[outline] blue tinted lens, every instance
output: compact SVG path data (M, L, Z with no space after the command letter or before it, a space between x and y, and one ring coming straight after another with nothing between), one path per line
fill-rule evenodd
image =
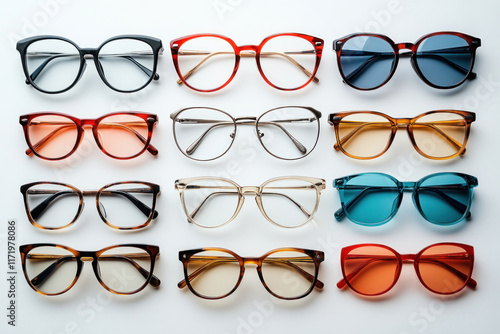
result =
M339 195L347 217L354 222L363 225L377 225L385 223L393 217L397 210L401 201L401 194L398 190L397 182L387 175L375 173L369 173L356 176L346 182L343 188L339 188Z
M340 57L341 70L347 82L356 87L363 89L370 89L377 88L385 82L391 74L393 69L396 56L392 47L387 41L379 37L367 36L359 36L348 39L342 47Z
M414 195L415 204L425 219L432 223L441 225L448 224L453 224L462 220L469 212L472 196L472 190L468 185L466 180L461 176L450 173L432 175L420 182L417 190Z
M416 53L416 63L423 76L431 83L439 87L445 88L454 86L465 80L471 70L472 62L472 52L466 40L458 36L450 35L437 35L425 39L420 43Z

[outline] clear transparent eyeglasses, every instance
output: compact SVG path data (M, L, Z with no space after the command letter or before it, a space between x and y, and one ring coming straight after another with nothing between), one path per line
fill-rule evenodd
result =
M97 48L81 48L76 44L68 39L57 36L36 36L23 39L17 43L17 49L21 56L22 65L26 78L26 84L30 84L36 89L44 93L52 94L65 92L73 87L81 78L86 68L86 59L93 59L98 73L105 84L112 89L119 92L128 93L140 90L149 84L153 79L158 80L159 76L156 72L158 60L158 56L162 54L163 49L161 40L152 37L136 35L123 35L110 38L104 42Z
M92 261L92 267L98 281L106 290L119 295L129 295L134 294L142 290L149 284L153 287L158 288L161 282L153 273L156 259L159 255L159 247L154 245L134 244L124 244L107 247L98 251L79 251L66 246L48 243L30 244L20 246L21 262L25 278L31 288L42 295L51 296L63 294L74 286L82 271L84 261Z
M112 228L120 230L136 230L148 226L152 220L157 218L158 213L155 209L157 197L160 193L160 186L152 183L139 181L126 181L108 184L96 191L86 190L82 191L68 184L53 182L35 182L22 185L20 190L23 195L26 213L31 224L41 229L50 230L58 230L71 226L79 217L83 211L84 205L83 196L95 196L95 202L98 213L103 222Z
M271 179L258 186L240 186L231 180L217 177L198 177L175 180L175 187L179 192L182 206L189 222L199 226L209 228L218 227L228 223L236 217L240 210L247 194L253 194L260 211L268 221L278 226L286 228L292 228L301 226L312 220L314 215L318 208L321 191L325 188L325 180L311 177L286 176Z
M192 107L183 109L170 115L173 122L173 132L175 141L180 151L186 156L194 160L207 161L219 158L229 150L234 142L238 126L243 125L254 127L259 142L268 153L277 158L284 160L295 160L307 156L315 147L319 137L320 129L319 120L321 113L313 108L298 106L285 106L272 109L257 117L233 117L222 110L206 107Z
M275 297L280 299L291 300L302 298L308 295L316 287L319 291L324 287L324 283L318 279L319 265L325 259L322 251L294 248L281 248L273 250L260 257L242 257L229 250L221 248L202 248L179 252L179 260L183 263L184 279L177 284L181 289L187 286L192 293L201 298L208 299L220 299L228 296L234 292L241 282L245 271L245 265L250 264L256 265L258 276L267 291Z

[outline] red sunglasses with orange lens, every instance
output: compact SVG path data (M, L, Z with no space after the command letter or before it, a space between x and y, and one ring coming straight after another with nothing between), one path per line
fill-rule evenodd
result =
M45 113L37 113L20 116L20 123L23 127L25 138L29 149L25 151L28 156L34 155L47 160L60 160L68 157L76 151L83 138L85 125L92 127L92 132L98 146L102 152L113 158L123 160L137 157L147 150L154 156L158 155L158 150L150 144L154 127L158 121L157 115L144 113L120 112L108 114L96 119L80 119L61 113L47 112Z
M359 244L343 248L341 252L341 266L343 277L336 285L340 289L348 286L354 291L365 296L376 296L388 292L396 283L400 275L403 263L413 263L417 275L421 283L430 291L437 294L446 295L457 293L467 286L474 289L478 283L471 278L474 261L474 248L468 245L456 243L439 243L428 246L416 254L400 254L388 246L377 244Z

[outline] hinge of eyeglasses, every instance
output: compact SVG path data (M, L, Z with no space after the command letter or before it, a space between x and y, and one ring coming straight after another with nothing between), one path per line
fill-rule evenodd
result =
M159 50L158 55L163 55L164 49L162 46Z
M315 46L321 46L322 44L322 42L318 41L316 43L315 41Z
M28 123L28 119L24 118L20 120L20 122L22 125L26 125Z
M472 45L477 46L477 47L481 46L481 41L479 38L478 40L474 40L472 41Z
M337 116L333 116L333 118L332 116L330 120L329 118L329 124L332 125L333 125L334 122L339 122L341 119L341 117Z
M333 48L335 51L339 50L343 43L340 41L335 41L333 44Z
M178 44L173 44L171 47L171 49L173 49L177 50L179 48Z
M148 117L147 120L148 123L155 123L156 121L157 120L153 117Z
M468 120L474 121L475 119L475 115L471 114L469 114L465 116L465 119Z
M344 184L344 180L342 179L336 179L334 182L334 186L337 187L339 187L343 185Z

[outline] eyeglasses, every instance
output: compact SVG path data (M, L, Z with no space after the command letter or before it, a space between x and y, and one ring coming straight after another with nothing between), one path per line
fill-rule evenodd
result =
M315 77L320 61L324 42L319 38L302 34L292 33L284 33L270 36L266 38L258 45L237 46L231 39L223 36L211 34L200 34L187 36L173 40L170 44L174 65L179 77L178 84L184 84L194 90L202 92L212 92L227 86L234 77L238 68L241 57L255 57L259 72L265 81L274 88L287 91L301 89L313 81L318 83L319 79Z
M258 117L233 117L224 111L213 108L203 107L196 107L186 108L170 115L173 122L173 132L175 141L180 151L186 156L194 160L205 161L217 159L226 153L232 147L238 125L249 125L254 126L259 141L267 152L280 159L287 160L294 160L306 157L315 147L320 133L319 119L322 113L310 107L287 106L271 109Z
M470 211L473 188L479 184L476 177L467 174L442 172L429 175L415 182L401 182L389 175L381 173L367 173L352 175L334 180L333 186L338 189L342 207L333 214L337 220L341 220L344 215L355 223L367 226L373 226L383 224L392 219L397 212L402 200L403 192L411 191L415 206L424 219L434 224L441 225L448 225L458 223L465 218L469 219L471 215Z
M149 284L157 289L161 282L153 273L156 258L159 256L159 246L136 244L126 244L107 247L98 251L80 251L61 245L46 243L24 245L20 246L21 262L25 277L30 287L40 294L50 296L58 295L66 292L74 285L80 276L84 261L92 261L92 266L97 279L106 290L119 295L130 295L141 291Z
M475 113L466 111L448 110L438 110L428 112L412 118L394 118L378 112L359 111L329 114L329 123L334 126L337 143L333 146L335 150L340 150L349 157L360 159L370 159L378 157L385 153L391 145L397 130L401 127L406 128L411 142L418 153L427 158L441 160L464 155L466 151L465 147L469 136L471 123L475 121Z
M41 92L52 94L65 92L74 86L80 79L86 68L86 59L93 58L98 74L107 86L116 91L128 93L140 90L149 84L153 79L158 80L160 76L156 73L158 57L163 52L162 41L152 37L136 35L125 35L114 37L107 40L97 48L81 48L73 42L65 38L56 36L37 36L24 39L18 42L16 48L20 52L23 69L26 77L26 82Z
M66 158L75 152L83 138L84 126L91 126L93 135L100 150L107 155L116 159L129 159L137 157L147 150L154 156L158 155L158 150L150 144L154 127L158 121L157 115L153 114L120 112L108 114L96 119L80 119L61 113L46 112L23 115L19 117L20 123L23 127L25 138L29 148L25 153L30 156L34 155L47 160L60 160Z
M264 216L269 222L281 227L290 228L302 226L311 220L318 208L321 191L325 188L325 180L309 177L297 177L291 176L270 179L259 186L240 186L233 181L228 179L215 177L199 177L175 180L175 188L179 191L181 204L189 222L202 227L212 228L221 226L230 222L236 217L244 203L246 194L254 194L257 205Z
M19 188L23 195L25 207L28 218L32 225L45 230L57 230L65 228L71 225L78 219L84 208L83 196L95 196L97 210L103 222L114 229L123 230L134 230L146 227L152 220L157 218L158 213L155 209L157 197L160 193L160 186L152 183L136 181L126 181L109 184L96 191L82 191L68 184L53 182L36 182L23 185Z
M439 243L428 246L417 254L407 254L401 255L391 248L384 245L374 244L362 244L346 247L341 250L341 264L343 279L336 284L340 290L347 285L354 291L365 296L374 296L386 293L396 284L401 272L402 264L413 262L416 273L422 285L430 291L437 294L446 295L457 293L467 286L475 290L477 282L471 277L474 263L474 248L468 245L456 243Z
M344 82L354 88L361 90L369 90L379 88L389 81L396 69L400 57L410 57L412 66L420 79L433 88L446 89L457 87L467 80L476 78L476 73L472 72L476 50L481 44L481 39L455 32L437 32L421 37L415 44L409 43L402 43L396 44L389 38L383 35L364 33L351 34L333 42L333 48L336 52L339 70ZM411 51L402 53L399 52L406 49Z
M324 253L320 251L295 248L282 248L273 250L258 258L244 258L227 249L217 248L203 248L179 252L179 259L183 264L185 279L178 283L178 287L182 289L187 285L190 291L198 297L206 299L220 299L228 296L234 292L240 284L244 274L246 264L256 264L259 278L267 291L274 296L281 299L290 300L302 298L308 295L315 288L322 289L325 284L317 278L320 264L324 259Z

